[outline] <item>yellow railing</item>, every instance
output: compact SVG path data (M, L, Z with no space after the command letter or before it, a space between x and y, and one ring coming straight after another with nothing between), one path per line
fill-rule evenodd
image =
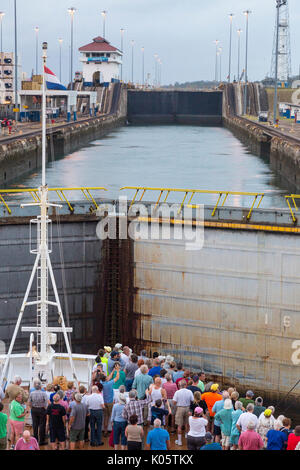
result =
M59 198L62 202L66 202L71 212L73 212L74 208L71 203L66 194L66 192L73 191L80 191L85 197L93 206L96 209L98 209L98 205L94 197L91 193L93 191L98 191L100 190L107 191L107 189L103 187L75 187L73 188L49 188L48 191L51 192L56 192ZM4 199L6 195L19 194L29 194L33 199L36 203L40 202L39 193L39 188L27 188L25 189L0 189L0 204L3 204L7 210L10 215L12 212L8 205L9 203Z
M298 208L296 203L296 199L300 199L300 195L290 194L292 195L285 196L286 201L288 206L290 210L293 221L294 222L298 221L297 220L295 216L294 210L293 209L290 203L290 200L292 200L294 207L295 211L298 211Z
M120 187L120 190L134 190L136 191L130 205L131 208L135 201L141 202L147 191L158 191L159 193L158 197L155 203L155 208L161 202L166 203L170 193L183 193L184 195L177 214L180 214L187 198L188 200L185 206L192 208L196 208L198 204L191 204L195 195L202 194L218 195L218 198L211 215L214 216L218 207L223 207L226 201L229 196L248 196L253 197L253 201L246 218L250 220L253 209L258 209L264 196L264 193L245 192L229 191L203 190L189 189L167 188L142 187L132 186Z

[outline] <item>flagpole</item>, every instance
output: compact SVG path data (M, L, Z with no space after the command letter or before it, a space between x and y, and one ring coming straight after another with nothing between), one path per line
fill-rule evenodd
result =
M42 103L42 186L46 186L46 80L45 71L47 55L47 46L48 46L46 42L43 42L43 80Z

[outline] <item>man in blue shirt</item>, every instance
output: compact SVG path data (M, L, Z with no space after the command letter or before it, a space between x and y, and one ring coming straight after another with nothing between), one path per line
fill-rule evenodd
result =
M281 425L279 424L274 428L276 429L271 429L267 432L266 436L267 442L267 450L282 450L284 446L286 438L286 434L280 431Z
M223 399L216 402L215 403L212 409L213 413L217 413L220 411L224 408L224 401L229 398L229 394L226 390L222 392ZM221 422L218 418L214 418L214 430L215 442L220 442L221 438Z
M200 448L200 450L223 450L221 445L219 443L215 442L213 442L213 437L211 433L209 432L208 431L205 435L205 439L206 443L203 447Z
M103 419L104 417L103 423L104 437L107 437L108 430L108 426L110 422L110 419L113 407L114 393L113 387L115 382L119 379L119 372L113 380L112 377L114 372L113 370L107 378L105 374L101 374L100 378L100 382L103 386L103 390L102 390L105 408L104 407Z
M112 351L107 363L108 373L109 374L113 371L115 366L115 362L120 362L121 367L122 371L124 369L126 364L125 364L124 360L120 357L120 353L116 351Z
M156 375L160 375L161 368L160 365L160 361L157 359L156 358L153 362L153 367L149 370L148 375L149 375L153 378Z
M183 365L182 363L178 363L177 366L177 371L173 373L173 383L174 381L175 383L178 378L182 378L184 376Z
M147 436L146 446L147 450L155 451L158 450L170 450L170 438L169 434L166 430L161 428L161 420L155 418L154 423L154 429L150 431L149 432Z

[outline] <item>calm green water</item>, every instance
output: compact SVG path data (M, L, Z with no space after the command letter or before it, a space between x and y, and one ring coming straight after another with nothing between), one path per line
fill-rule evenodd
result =
M285 207L285 202L282 196L286 191L265 160L255 155L227 129L219 127L206 127L169 125L171 126L125 126L114 131L100 140L95 141L73 153L50 163L47 168L47 182L50 187L105 186L108 190L106 197L117 197L121 186L140 186L240 191L255 192L263 192L267 195L261 207ZM39 186L41 179L41 172L39 171L20 179L16 183L29 187ZM250 201L247 197L235 196L228 199L227 204L235 206L248 205ZM197 201L209 204L216 200L215 196L204 195ZM156 195L149 193L146 199L152 200ZM175 202L174 197L169 200Z

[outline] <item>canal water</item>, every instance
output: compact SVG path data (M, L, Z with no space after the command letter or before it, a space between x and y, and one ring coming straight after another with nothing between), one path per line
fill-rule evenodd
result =
M245 192L262 192L266 194L261 207L286 207L283 195L289 191L271 169L266 160L252 153L250 149L228 130L221 127L208 127L169 125L161 126L132 126L128 125L112 131L105 137L93 142L68 155L58 157L52 155L52 160L47 167L47 183L51 187L105 186L108 190L105 197L118 197L120 186L139 186L200 189ZM38 187L41 181L41 170L16 180L14 187ZM227 204L234 206L248 206L251 200L244 196L228 197ZM217 196L204 194L194 202L210 204L216 201ZM148 194L146 200L154 200L155 194ZM170 202L179 202L174 197L170 196Z

